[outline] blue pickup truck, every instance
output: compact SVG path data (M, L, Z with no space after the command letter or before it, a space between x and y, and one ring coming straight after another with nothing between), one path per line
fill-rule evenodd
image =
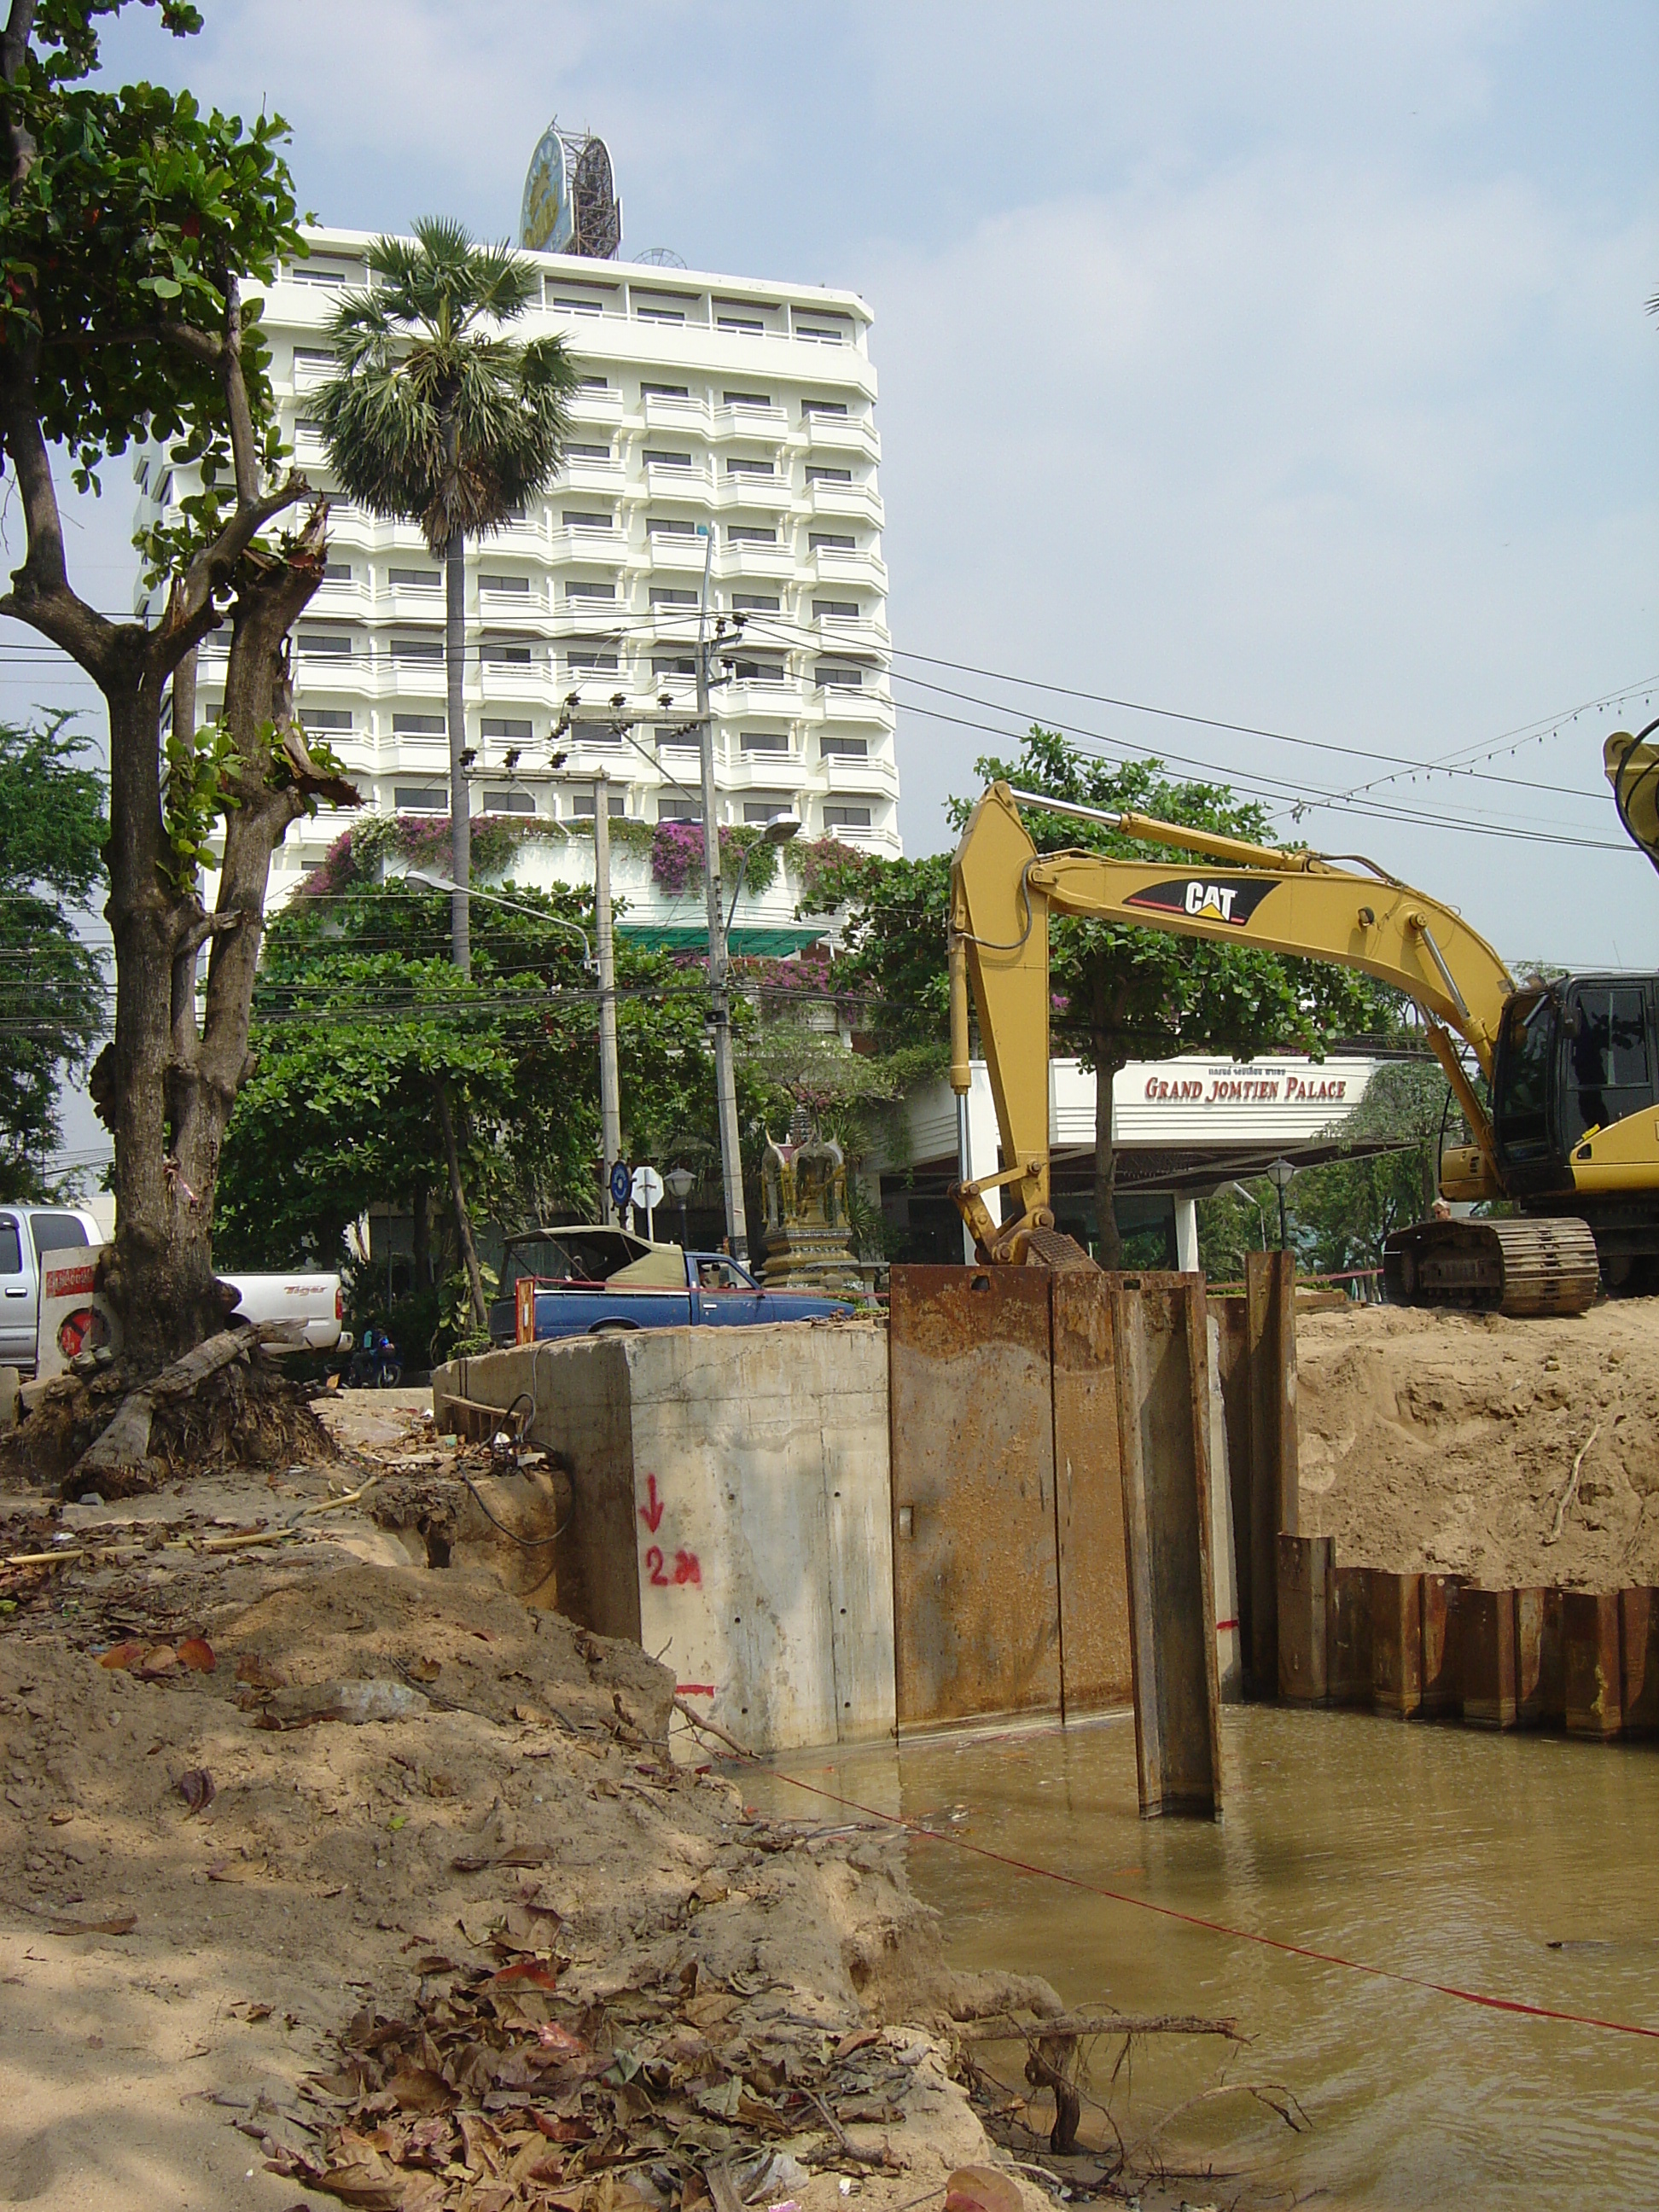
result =
M849 1300L763 1289L743 1266L725 1255L688 1252L677 1244L653 1244L621 1228L582 1224L520 1232L506 1240L501 1279L505 1295L490 1306L490 1336L495 1345L690 1324L744 1325L817 1318L855 1310Z

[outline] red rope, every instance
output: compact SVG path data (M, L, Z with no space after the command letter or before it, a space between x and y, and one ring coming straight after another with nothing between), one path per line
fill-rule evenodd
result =
M1480 2008L1659 2040L1659 2028L1634 2025L1487 1995L1243 1929L1143 1898L1114 1891L1078 1877L1002 1854L956 1835L941 1833L840 1796L783 1772L778 1778L804 1791L931 1840L949 1842L972 1854L1026 1875L1046 1880L1190 1926L1303 1960L1334 1966L1379 1979L1445 1996Z

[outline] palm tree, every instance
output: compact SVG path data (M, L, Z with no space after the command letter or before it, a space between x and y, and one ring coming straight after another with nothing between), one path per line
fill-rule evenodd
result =
M447 588L446 660L452 854L452 960L464 975L469 972L470 818L464 763L465 541L495 533L527 498L544 489L559 467L568 426L567 401L578 380L561 339L553 337L520 345L500 334L525 311L540 283L534 267L507 246L477 246L459 223L429 217L415 224L413 240L379 237L367 253L372 289L343 295L331 326L339 369L319 391L317 405L331 465L346 495L377 516L418 520L434 557L444 561Z

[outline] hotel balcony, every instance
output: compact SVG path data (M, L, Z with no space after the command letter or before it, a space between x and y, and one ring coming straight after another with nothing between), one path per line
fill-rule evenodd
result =
M781 407L751 408L716 405L712 413L712 436L717 441L749 440L781 446L789 434L788 416Z

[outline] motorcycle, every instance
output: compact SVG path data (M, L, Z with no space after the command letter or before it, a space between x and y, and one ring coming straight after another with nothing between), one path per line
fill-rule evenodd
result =
M396 1388L401 1380L402 1366L397 1346L383 1330L371 1328L364 1330L362 1343L354 1348L345 1376L346 1386L352 1389Z

